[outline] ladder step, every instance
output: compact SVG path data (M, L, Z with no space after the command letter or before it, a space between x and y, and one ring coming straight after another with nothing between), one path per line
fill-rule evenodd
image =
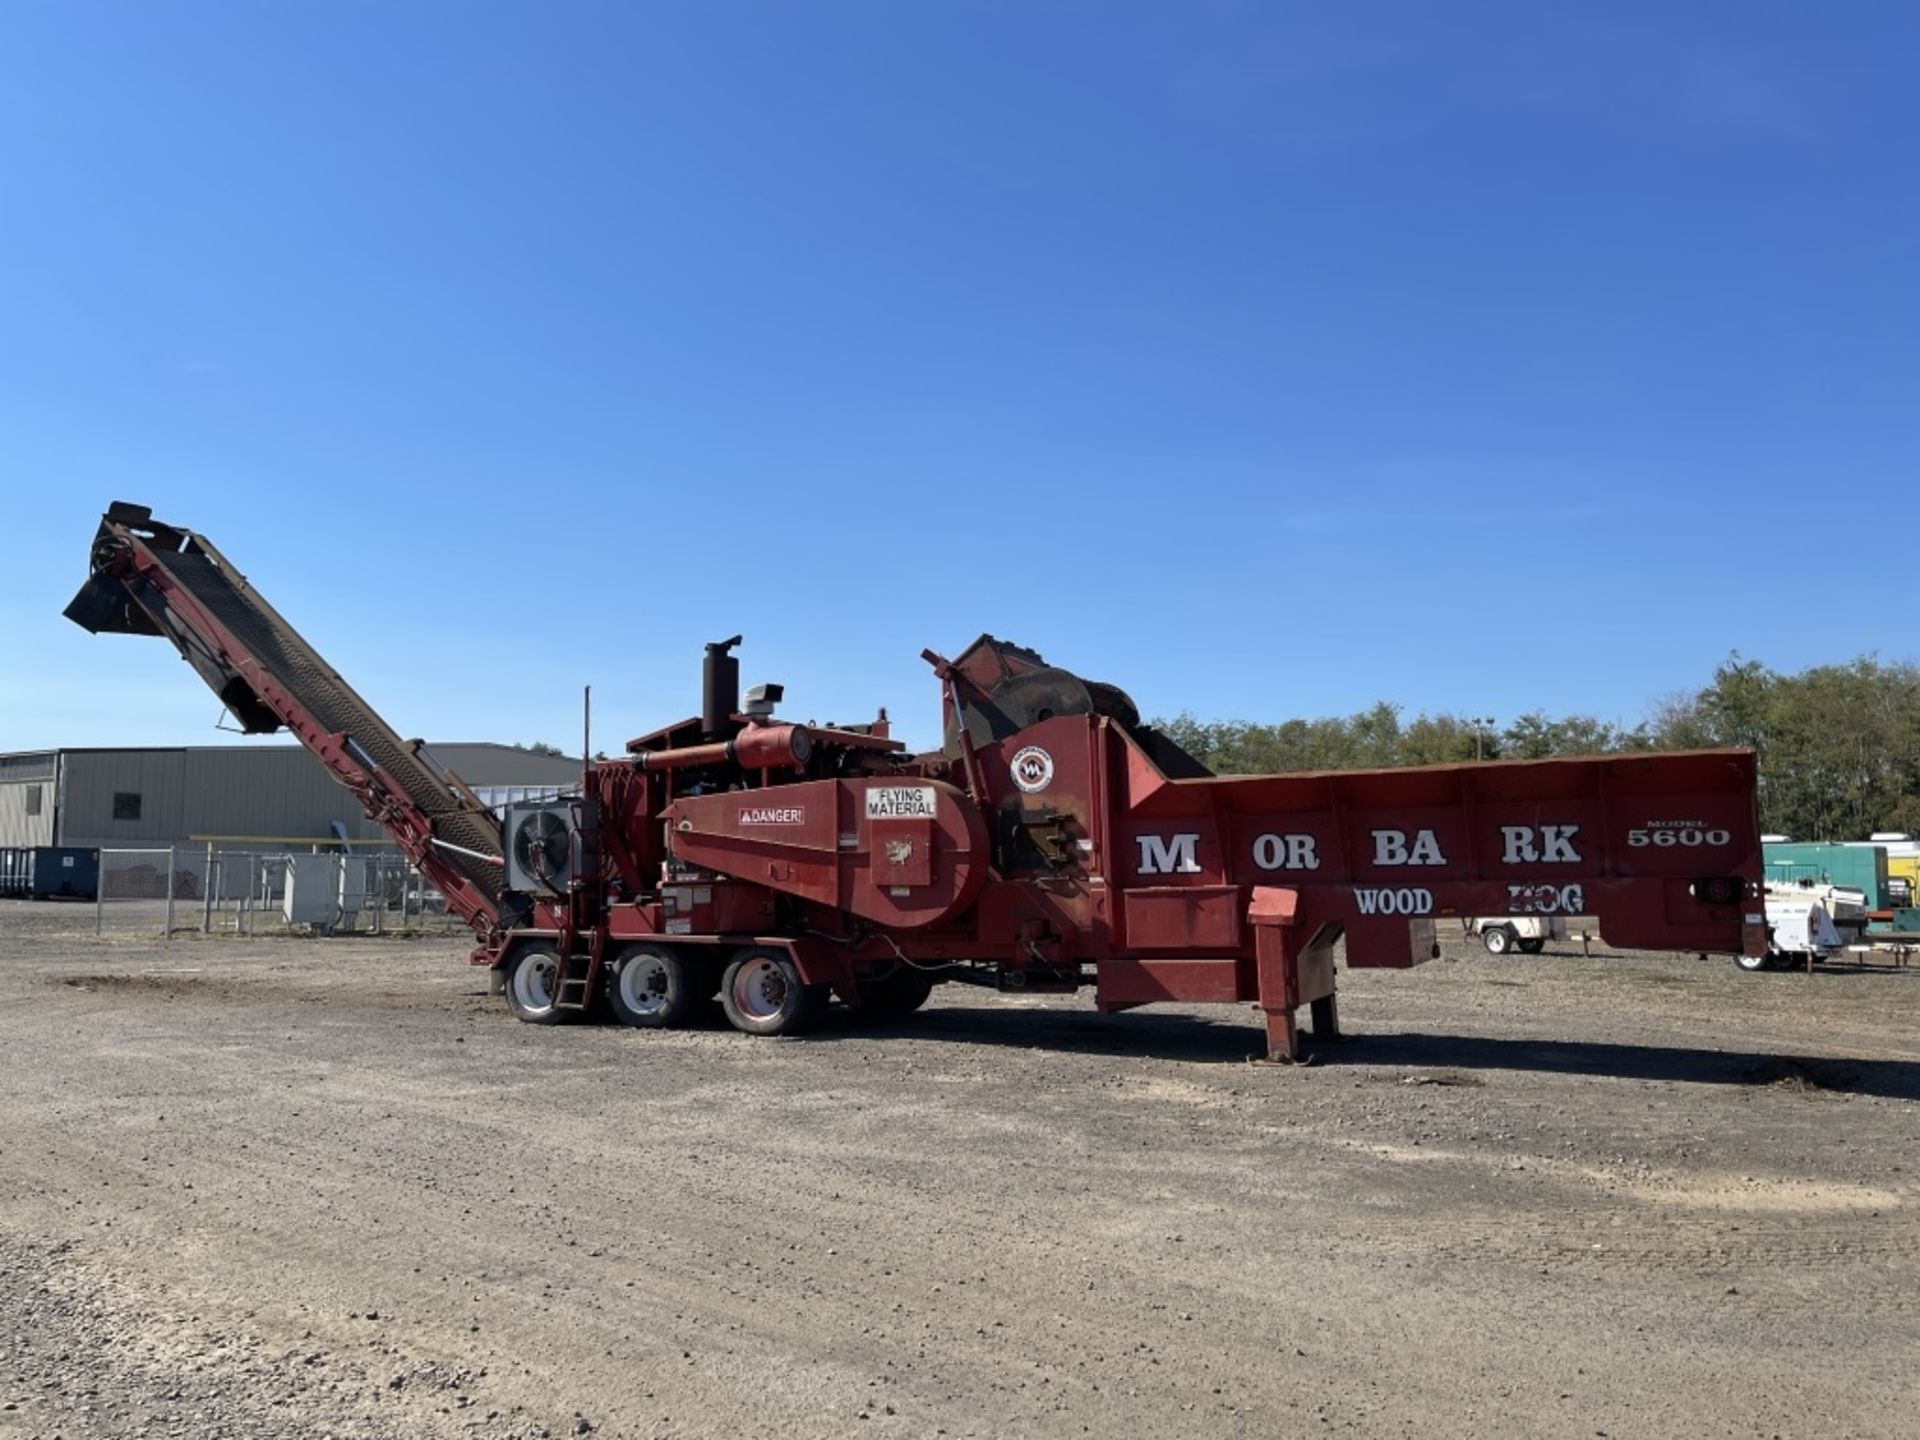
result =
M594 967L591 956L570 956L565 958L556 988L554 1002L556 1009L585 1010L590 1002Z

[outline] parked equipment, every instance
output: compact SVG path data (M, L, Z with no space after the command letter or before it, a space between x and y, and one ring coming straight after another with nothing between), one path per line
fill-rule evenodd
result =
M1769 879L1764 883L1768 900L1810 901L1820 906L1826 919L1841 937L1843 943L1857 943L1868 930L1871 917L1865 892L1859 888L1810 879L1783 881Z
M98 888L99 859L97 850L89 848L40 846L36 847L0 847L0 897L27 898L37 900L60 898L95 899Z
M1769 940L1767 951L1757 956L1745 952L1735 957L1740 969L1753 972L1802 964L1809 967L1843 952L1847 943L1820 899L1808 891L1769 887L1765 901Z
M1920 907L1920 843L1904 832L1876 831L1865 842L1841 842L1855 848L1877 848L1884 851L1888 891L1884 907L1894 911Z
M1298 1009L1309 1006L1317 1039L1337 1034L1333 957L1342 936L1350 965L1408 967L1432 956L1435 917L1594 915L1607 942L1630 948L1765 954L1753 752L1741 750L1260 777L1216 777L1141 719L1125 693L1048 664L1036 653L984 635L953 661L925 651L941 689L946 744L916 756L891 737L887 721L814 727L775 719L781 687L757 686L741 706L735 638L707 646L701 713L631 741L621 757L585 763L579 796L494 815L418 743L403 742L203 538L116 503L94 540L91 575L66 613L89 631L166 635L249 731L290 728L380 822L477 932L474 963L490 966L516 1015L535 1024L573 1019L602 1003L628 1025L682 1024L715 992L735 1027L759 1035L802 1031L833 994L868 1015L912 1011L938 982L1066 993L1090 985L1104 1013L1162 1001L1252 1003L1265 1017L1270 1058L1299 1056Z
M1473 917L1464 921L1467 934L1478 936L1488 954L1499 956L1513 953L1540 954L1550 940L1567 938L1566 918L1561 916L1510 915Z
M1766 842L1763 847L1764 880L1771 886L1809 882L1817 886L1834 885L1860 892L1865 912L1881 912L1894 908L1896 902L1890 880L1887 850L1883 846L1872 844L1785 842Z

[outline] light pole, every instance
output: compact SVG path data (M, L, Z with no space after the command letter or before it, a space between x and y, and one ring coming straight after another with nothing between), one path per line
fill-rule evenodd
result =
M1484 742L1488 730L1495 722L1495 716L1475 716L1468 719L1474 729L1477 761L1484 761Z

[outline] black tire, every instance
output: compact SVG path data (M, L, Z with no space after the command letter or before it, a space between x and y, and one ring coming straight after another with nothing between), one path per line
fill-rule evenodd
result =
M1544 937L1520 938L1517 943L1519 949L1523 954L1534 955L1541 954L1545 947L1546 941Z
M1776 958L1771 951L1758 956L1739 954L1734 957L1737 968L1747 973L1759 973L1774 968Z
M690 1023L713 992L711 968L704 958L664 946L638 945L625 948L608 967L605 992L609 1008L620 1023L635 1028L677 1028Z
M1487 953L1498 956L1508 955L1517 943L1517 935L1510 926L1497 925L1483 928L1482 935L1483 945Z
M861 1018L886 1019L907 1015L922 1007L933 992L934 982L925 972L901 963L892 971L877 977L863 977L858 981L859 1000L851 1009Z
M524 1024L551 1025L566 1023L580 1012L559 1009L554 1002L561 962L557 950L550 944L535 943L520 948L505 964L505 994L510 1011Z
M753 1035L789 1035L802 1033L816 1023L829 1001L829 986L805 984L791 955L769 947L741 950L727 967L719 993L727 1019L738 1030Z

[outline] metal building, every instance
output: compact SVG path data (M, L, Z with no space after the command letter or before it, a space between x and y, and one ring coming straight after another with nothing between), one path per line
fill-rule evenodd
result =
M159 847L210 840L318 840L341 835L354 840L383 840L383 832L361 813L356 802L305 749L289 745L49 750L0 754L0 846ZM579 783L580 762L495 743L429 745L434 757L491 803L552 793Z

